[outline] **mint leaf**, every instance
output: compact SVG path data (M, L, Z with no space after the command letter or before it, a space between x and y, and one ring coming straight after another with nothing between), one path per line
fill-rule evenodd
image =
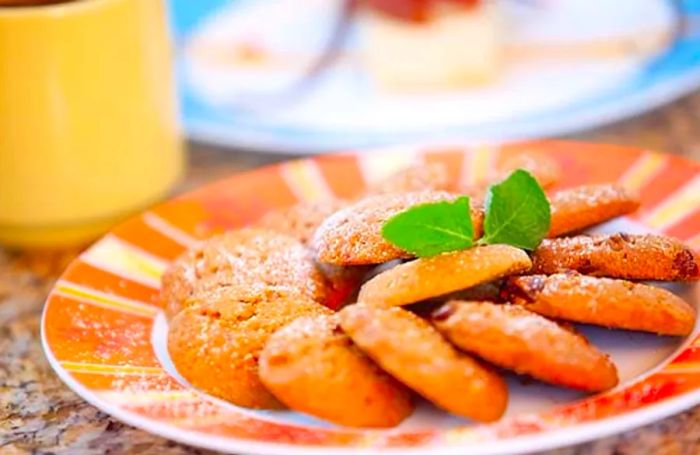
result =
M531 250L538 246L549 230L551 221L551 211L549 202L543 190L534 177L524 170L517 170L501 183L489 187L485 201L484 237L478 242L482 244L507 244L524 249Z
M445 252L466 249L473 245L474 230L470 212L470 202L468 197L460 197L453 202L448 201L416 205L394 216L385 222L382 228L382 236L392 244L419 257L429 257Z

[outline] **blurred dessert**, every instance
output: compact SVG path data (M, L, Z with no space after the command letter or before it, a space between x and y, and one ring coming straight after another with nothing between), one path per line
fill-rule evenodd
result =
M368 71L381 86L391 89L427 89L458 88L490 82L497 75L501 59L500 11L496 2L480 0L363 0L359 19L362 36L362 54Z

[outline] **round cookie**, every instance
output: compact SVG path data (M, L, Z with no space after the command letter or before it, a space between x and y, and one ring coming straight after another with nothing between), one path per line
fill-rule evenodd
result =
M442 254L427 258L421 258L398 265L374 277L362 286L358 298L359 302L385 306L404 305L466 289L510 275L524 272L530 269L532 263L525 251L506 245L488 245Z
M459 196L439 191L424 191L411 193L378 195L363 199L352 205L337 212L325 220L317 230L312 243L318 261L339 265L363 265L384 263L396 259L413 257L412 255L396 247L383 238L381 231L384 222L395 215L415 205L454 199ZM483 209L472 207L471 215L475 226L475 237L480 236L483 216Z
M643 280L682 281L694 281L700 278L696 254L678 240L658 235L638 235L619 233L610 235L601 234L597 235L550 239L545 239L532 254L533 273L552 274L572 270L588 275Z
M178 313L195 291L211 289L224 285L243 288L263 285L283 289L300 294L320 303L325 302L327 281L317 268L308 250L296 240L288 236L267 230L246 228L232 231L210 238L197 247L187 252L175 261L162 277L161 297L164 301L166 314L171 317Z
M485 302L472 302L450 301L433 313L432 320L438 330L458 347L497 365L550 383L587 391L601 391L614 387L618 381L616 368L606 355L602 354L581 335L563 328L556 323L518 306Z
M662 335L688 335L694 328L696 315L693 307L676 295L662 288L621 280L586 276L575 273L565 273L547 276L539 275L512 277L506 282L503 291L510 301L536 313L553 318L605 326L611 328L645 331Z
M240 406L255 408L279 408L283 407L278 401L261 383L258 374L258 357L267 340L272 333L301 316L327 314L332 311L302 295L271 291L252 294L234 287L226 286L217 289L196 293L195 297L199 302L182 310L170 322L168 336L168 351L177 371L196 388Z
M622 187L608 184L589 185L558 191L549 197L551 208L551 224L548 236L555 237L584 229L616 217L633 212L639 207L640 203L637 197L632 195Z
M317 229L325 219L337 211L348 205L348 201L333 199L332 200L308 202L300 202L292 206L279 209L268 212L254 224L255 227L272 230L289 236L304 244L308 243Z
M260 355L259 376L263 383L278 399L289 407L341 425L355 427L392 427L397 425L414 410L410 391L383 371L357 348L341 329L335 316L301 317L274 333L267 342Z
M339 314L342 328L352 339L355 344L393 376L438 406L454 414L485 422L497 420L506 410L508 392L503 379L494 372L453 347L426 321L412 313L399 307L382 308L363 304L346 306Z

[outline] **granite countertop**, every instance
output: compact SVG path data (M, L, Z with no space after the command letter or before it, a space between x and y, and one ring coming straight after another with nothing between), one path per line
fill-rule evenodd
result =
M44 299L53 281L76 252L32 253L9 253L0 250L0 454L82 454L127 453L175 455L209 453L204 451L183 446L130 427L111 418L88 404L64 386L50 368L44 357L39 338L39 322ZM600 129L572 136L576 139L625 144L670 152L700 160L700 92L655 112ZM549 455L635 454L700 454L700 407L693 410L627 433L574 447L553 451ZM191 169L180 190L185 190L225 175L283 159L273 155L262 156L242 151L233 152L195 144L191 146Z

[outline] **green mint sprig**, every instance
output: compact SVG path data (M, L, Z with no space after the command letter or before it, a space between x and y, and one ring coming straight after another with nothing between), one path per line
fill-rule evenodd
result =
M496 244L508 244L519 248L533 250L548 233L551 222L551 208L543 190L535 178L525 170L516 170L505 180L488 188L485 203L484 236L475 243L479 245ZM462 196L452 202L446 201L416 205L394 216L385 222L382 228L382 236L392 244L419 257L430 257L441 253L465 249L474 245L474 228L470 213L470 202L468 197Z
M535 178L525 170L516 170L505 180L498 184L490 186L487 192L485 203L484 236L479 240L478 244L506 244L527 250L531 250L537 247L549 230L551 222L551 209L550 204L543 190Z
M465 249L473 245L474 237L474 229L470 214L470 204L469 197L463 196L452 202L448 201L416 205L394 216L384 223L382 230L383 237L396 246L417 256L424 257L436 255L446 251Z

